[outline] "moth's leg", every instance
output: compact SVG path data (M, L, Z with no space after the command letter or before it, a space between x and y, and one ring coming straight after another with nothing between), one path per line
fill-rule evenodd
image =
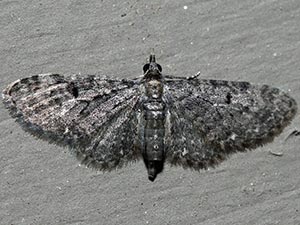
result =
M133 81L138 80L142 80L144 76L144 74L142 75L137 76L139 77L131 78L131 80L135 80Z
M164 78L167 79L168 82L168 79L173 80L177 79L180 80L192 80L198 78L200 76L201 72L200 71L198 72L194 75L190 77L181 77L173 76L165 75Z
M300 135L300 131L296 129L297 130L292 131L285 139L286 142L288 140L292 137L299 136Z
M199 77L201 73L201 71L198 71L196 74L190 77L187 77L188 81L189 80L195 79Z

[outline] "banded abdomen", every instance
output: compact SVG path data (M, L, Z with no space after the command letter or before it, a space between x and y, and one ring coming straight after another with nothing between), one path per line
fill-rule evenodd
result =
M154 79L149 81L145 83L146 95L146 99L143 103L144 119L144 144L142 152L143 158L148 171L148 178L152 181L156 178L157 174L163 170L164 158L165 154L164 147L165 125L165 114L166 105L162 98L163 90L163 84L160 80Z

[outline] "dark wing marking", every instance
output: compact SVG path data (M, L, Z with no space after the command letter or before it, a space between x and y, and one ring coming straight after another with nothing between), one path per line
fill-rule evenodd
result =
M230 154L239 151L243 151L254 148L270 141L285 127L294 116L297 110L296 102L286 94L278 89L267 86L253 86L246 82L237 82L210 80L203 80L193 79L191 80L170 80L166 81L165 90L165 97L169 107L168 126L169 131L166 137L167 153L166 160L172 164L176 164L197 169L205 168L216 165Z
M113 80L102 78L95 76L88 76L74 75L69 77L65 77L57 74L44 74L22 79L13 83L6 88L3 93L4 102L11 114L22 126L25 130L38 137L57 144L70 147L77 157L82 160L85 164L93 166L99 169L110 169L121 165L129 160L133 160L139 157L139 152L134 149L137 122L134 108L139 98L139 87L135 82L127 80Z

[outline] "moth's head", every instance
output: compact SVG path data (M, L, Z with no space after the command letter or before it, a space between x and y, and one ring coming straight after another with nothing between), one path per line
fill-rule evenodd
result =
M149 63L145 64L143 68L144 74L144 78L149 79L159 79L163 76L161 74L162 70L162 67L158 64L155 61L155 55L151 54L150 56Z

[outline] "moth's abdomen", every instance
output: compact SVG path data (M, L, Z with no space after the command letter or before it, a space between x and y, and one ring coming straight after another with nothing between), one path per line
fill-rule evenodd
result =
M144 134L145 145L143 151L143 156L146 166L148 170L149 179L154 180L157 174L162 171L163 167L165 151L164 150L165 123L165 103L160 100L155 100L144 103L144 117L145 121Z
M164 138L165 130L164 126L165 120L164 103L162 102L152 101L154 102L149 102L144 104L145 116L145 133L144 131L145 139L145 147L144 151L145 158L149 161L162 161L164 157Z

